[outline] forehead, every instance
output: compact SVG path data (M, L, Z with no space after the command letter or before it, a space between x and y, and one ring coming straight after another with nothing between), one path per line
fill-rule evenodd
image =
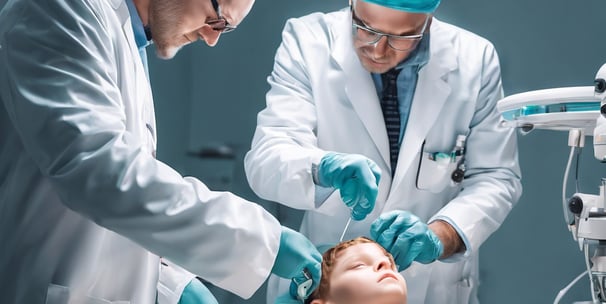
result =
M421 13L413 13L392 9L372 3L366 2L362 0L354 0L354 9L356 16L368 25L374 28L395 31L404 31L414 29L422 26L428 15Z
M387 256L384 250L380 245L374 243L360 243L362 244L357 244L347 248L342 251L337 257L337 265L341 263L338 262L342 262L344 263L350 260L362 257L366 257L370 258Z

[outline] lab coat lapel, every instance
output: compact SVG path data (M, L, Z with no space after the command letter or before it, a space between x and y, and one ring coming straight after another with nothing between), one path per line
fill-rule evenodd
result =
M439 124L439 115L451 91L451 87L447 82L449 73L457 68L457 63L455 55L453 52L454 48L451 36L446 36L444 32L440 30L440 22L434 19L431 27L430 44L430 58L427 64L420 71L411 109L405 133L401 144L396 173L392 186L392 188L398 189L397 184L400 183L420 150L424 140L432 126L437 123Z
M130 19L130 16L126 2L123 0L112 0L112 5L116 10L118 16L119 16L121 23L121 27L126 40L127 40L133 58L137 58L139 55L138 48L134 39L134 33Z
M390 160L389 151L389 144L382 113L375 86L370 74L361 64L352 46L351 23L349 14L344 14L346 18L339 20L339 24L336 27L337 31L336 46L332 55L334 59L342 69L341 78L342 76L345 92L359 118L363 123L386 166L389 167Z
M137 129L143 138L148 138L147 143L152 155L155 157L156 144L155 117L152 94L146 71L141 59L139 49L135 40L131 19L127 3L123 0L111 0L111 4L120 20L123 34L127 43L130 56L125 57L122 64L126 66L132 66L132 69L127 69L128 77L132 82L129 87L122 92L125 96L125 106L126 112L143 119L145 123L128 126L130 128ZM140 120L136 119L127 119L127 125ZM149 136L143 135L144 134L149 134Z

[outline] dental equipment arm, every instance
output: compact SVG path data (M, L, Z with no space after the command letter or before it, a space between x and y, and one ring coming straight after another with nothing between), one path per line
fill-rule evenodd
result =
M584 255L591 286L592 303L606 303L606 178L602 178L598 194L575 193L567 199L566 188L568 177L573 157L584 145L585 136L593 135L594 157L602 163L606 163L606 63L596 73L594 86L559 88L527 92L509 96L499 101L498 108L509 125L519 128L526 133L536 129L544 129L564 131L569 131L569 144L571 151L565 171L562 192L565 220L574 240L578 242L580 249ZM564 294L559 294L554 303L558 303Z

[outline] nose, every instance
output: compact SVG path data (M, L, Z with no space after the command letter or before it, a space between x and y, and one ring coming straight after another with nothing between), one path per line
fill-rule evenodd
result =
M384 57L385 54L388 48L389 48L388 43L388 37L384 36L383 36L373 44L372 45L372 54L375 59Z
M203 38L207 45L212 47L216 45L220 37L221 33L222 32L216 31L213 28L208 25L204 25L203 27L198 30L198 32L199 36Z
M375 264L375 271L381 271L390 270L391 268L391 264L390 260L386 257L385 257L381 259Z

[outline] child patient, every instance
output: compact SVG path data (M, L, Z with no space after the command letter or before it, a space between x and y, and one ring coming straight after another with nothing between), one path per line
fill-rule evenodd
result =
M353 304L357 303L372 304L407 304L407 292L406 283L402 275L398 273L393 257L381 246L375 242L365 237L359 237L352 240L342 242L331 248L323 254L322 269L322 276L319 286L304 303L307 304Z

